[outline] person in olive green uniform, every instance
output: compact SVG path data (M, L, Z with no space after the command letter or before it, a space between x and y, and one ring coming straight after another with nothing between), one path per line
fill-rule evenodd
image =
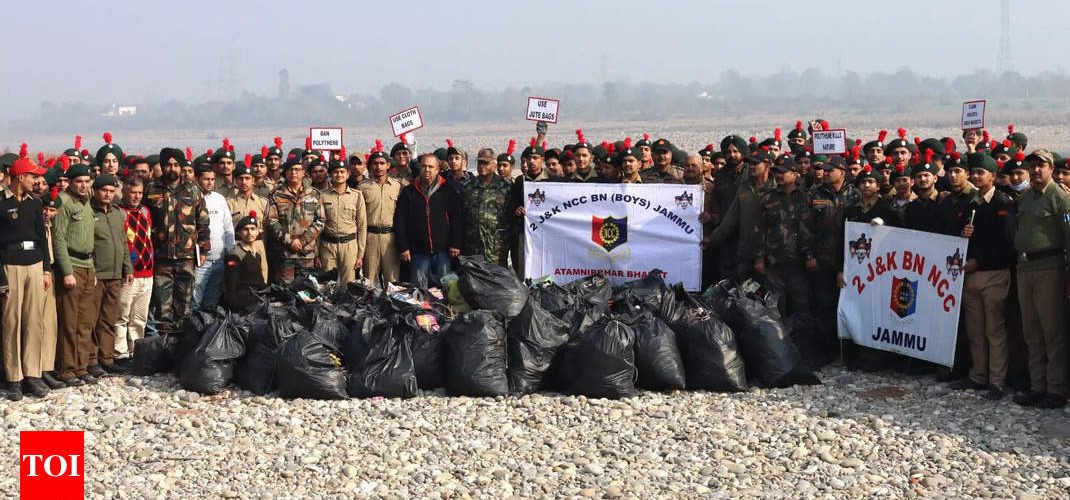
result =
M829 360L839 356L839 346L836 317L839 293L839 284L842 280L844 230L847 210L861 203L861 195L856 187L846 181L846 163L842 156L837 155L821 166L825 170L822 183L810 193L814 238L811 248L815 258L807 260L806 267L811 277L811 286L814 296L814 313L821 324L821 340L824 353Z
M93 335L94 351L90 353L88 372L98 377L105 373L121 373L125 371L114 364L115 352L115 325L118 319L121 290L123 284L129 285L133 283L133 272L125 232L125 213L113 204L118 182L113 175L103 174L94 179L91 204L94 218L94 247L93 252L96 283L90 300L98 306Z
M1025 158L1031 172L1031 186L1019 197L1018 225L1013 244L1018 254L1017 274L1018 295L1022 316L1022 330L1026 340L1031 390L1013 399L1017 404L1047 408L1060 408L1065 406L1070 388L1067 384L1066 320L1065 315L1067 251L1070 247L1070 196L1052 180L1054 159L1050 152L1039 148Z
M510 201L510 192L513 184L495 173L494 163L481 160L477 165L478 178L467 183L462 189L465 216L463 254L468 255L483 255L486 261L496 263L503 266L507 266L508 237L512 235ZM533 153L530 146L524 153L529 155Z
M258 301L256 293L266 287L266 282L263 271L260 267L262 260L255 243L259 241L259 228L262 223L258 212L252 211L239 219L235 226L237 234L237 242L225 259L222 300L224 307L231 311L242 311Z
M57 344L58 370L60 379L69 386L78 386L96 382L96 378L88 372L91 356L94 351L92 335L97 310L91 300L96 282L93 259L94 237L94 221L92 209L89 203L91 179L88 167L84 165L72 165L64 175L71 181L67 191L61 194L61 206L52 228L58 272L62 279L62 286L58 288L59 327Z
M758 232L762 243L754 260L755 271L768 277L781 291L786 300L786 316L792 314L810 313L810 295L805 263L814 257L810 248L812 237L810 202L808 194L797 183L800 174L798 165L790 157L774 167L777 189L763 193L760 198L761 216L758 220Z
M268 201L267 215L268 243L281 258L274 265L273 281L277 283L287 285L293 282L298 272L314 268L314 261L319 248L319 238L324 226L324 210L319 191L304 185L304 166L299 163L289 163L284 170L285 183L275 190Z
M319 259L321 268L325 270L337 269L339 283L347 283L356 279L356 270L362 267L367 238L367 224L366 207L362 193L348 185L349 170L344 161L333 161L329 163L328 174L330 187L321 193L325 215L324 228L321 238Z
M776 189L776 182L770 174L773 158L767 151L758 150L746 157L745 161L749 164L750 177L747 183L741 185L721 223L714 231L710 238L713 243L718 244L738 238L738 260L733 275L737 280L742 281L753 275L755 258L759 253L762 243L761 236L758 231L758 224L762 211L759 202L762 195Z

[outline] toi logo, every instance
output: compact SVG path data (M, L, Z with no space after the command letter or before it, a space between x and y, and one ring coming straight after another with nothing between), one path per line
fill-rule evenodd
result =
M84 498L84 431L21 431L20 436L20 499L24 500L45 498L59 500Z

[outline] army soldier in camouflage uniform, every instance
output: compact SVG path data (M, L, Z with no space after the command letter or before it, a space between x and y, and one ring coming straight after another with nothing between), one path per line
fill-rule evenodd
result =
M754 261L755 271L768 277L786 298L786 315L810 312L810 295L805 265L813 256L810 247L812 240L810 201L807 192L797 184L800 175L798 166L790 156L774 167L777 189L765 192L759 199L762 214L758 221L758 230L762 243Z
M468 255L483 255L486 261L496 263L503 266L507 265L508 236L512 234L511 225L512 216L509 212L510 194L513 184L495 173L495 164L488 161L481 161L477 168L478 177L465 185L461 190L465 209L464 242L463 254Z
M313 188L304 186L304 166L299 163L290 163L284 169L285 183L279 186L268 200L267 216L268 244L275 248L275 253L281 257L280 262L274 262L275 270L273 277L274 282L287 285L293 281L298 271L313 268L319 245L320 234L324 227L325 213L319 192Z
M811 207L813 219L814 242L811 248L815 258L807 260L806 267L811 273L811 284L814 295L814 312L822 326L820 340L823 352L830 360L838 356L837 323L836 319L839 289L842 282L842 249L844 242L844 228L847 209L861 204L861 195L854 185L846 182L846 163L842 156L835 155L821 166L825 171L821 185L811 191Z
M177 325L187 314L194 287L195 268L203 264L210 250L209 215L205 206L201 189L193 182L182 182L179 177L183 166L187 161L182 151L172 148L164 148L160 154L161 166L164 172L163 177L150 185L146 191L144 204L149 208L152 217L153 241L156 254L151 309L160 329L176 329Z

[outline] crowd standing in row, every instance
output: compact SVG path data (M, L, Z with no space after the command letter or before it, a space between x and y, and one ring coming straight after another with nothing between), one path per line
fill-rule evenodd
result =
M991 400L1005 396L1014 343L1024 337L1028 359L1028 387L1014 401L1053 409L1065 405L1068 392L1065 317L1067 251L1070 245L1070 163L1041 148L1026 154L1027 137L1012 129L1004 141L991 141L984 130L964 130L960 147L952 138L908 140L904 128L890 141L884 131L873 141L854 140L848 154L825 156L812 153L810 134L829 125L821 119L760 141L731 135L690 155L665 139L590 143L579 129L574 144L547 149L543 123L517 159L512 139L503 153L479 149L474 174L468 170L468 153L447 140L446 146L417 156L403 134L388 152L380 141L367 153L323 155L309 144L284 153L281 138L240 160L229 140L200 156L170 146L151 156L127 155L108 133L95 156L76 144L56 158L31 160L26 149L0 157L0 289L3 293L3 394L10 399L96 382L96 378L128 370L134 343L150 330L173 331L192 309L205 308L245 309L268 283L288 284L304 270L335 270L345 283L360 277L379 283L406 280L423 286L439 282L459 255L477 255L523 274L524 183L531 182L671 183L701 184L705 195L700 221L704 226L703 286L725 279L765 278L783 292L785 314L813 313L821 323L822 353L828 361L842 354L836 335L836 309L842 274L845 220L969 237L963 305L963 359L940 377L963 389L984 389ZM855 347L844 354L849 366L927 372L931 365Z

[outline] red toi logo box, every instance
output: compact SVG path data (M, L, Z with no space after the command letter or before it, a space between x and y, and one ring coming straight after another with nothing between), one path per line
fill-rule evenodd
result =
M21 431L20 436L20 500L45 499L60 500L84 498L84 431Z

